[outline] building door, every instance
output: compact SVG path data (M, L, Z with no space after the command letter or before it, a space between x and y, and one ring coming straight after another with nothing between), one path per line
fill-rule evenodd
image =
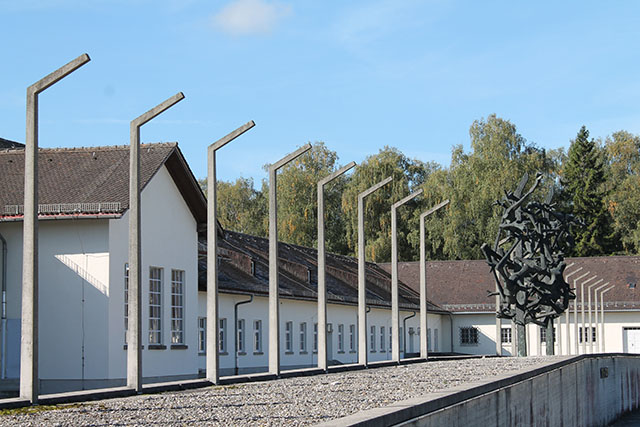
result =
M624 327L623 330L624 352L629 353L640 353L640 327Z

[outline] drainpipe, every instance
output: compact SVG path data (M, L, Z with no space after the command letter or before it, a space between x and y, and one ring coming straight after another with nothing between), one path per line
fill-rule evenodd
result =
M453 318L452 313L448 312L448 315L450 319L450 339L451 353L453 353L454 347L454 343L453 338L454 334L453 331L453 327L454 323L453 322Z
M235 346L234 353L234 374L237 375L239 370L238 365L238 307L239 305L251 303L253 299L253 294L249 294L250 299L242 301L235 303L234 308L234 342ZM245 341L246 339L246 332L247 328L245 324Z
M404 318L403 321L403 351L406 359L406 337L407 333L406 322L407 320L412 318L416 316L416 311L412 311L413 314Z
M2 262L1 295L1 319L2 349L0 368L0 379L6 379L6 346L7 324L7 313L6 311L7 307L6 303L7 277L7 243L3 236L0 233L0 240L2 243Z

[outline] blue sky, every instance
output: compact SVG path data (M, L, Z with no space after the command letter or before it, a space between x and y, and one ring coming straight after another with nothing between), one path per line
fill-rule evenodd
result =
M218 153L218 179L253 177L257 185L266 175L261 165L275 161L306 142L323 141L339 155L341 164L361 160L388 144L397 147L408 156L448 165L453 144L469 145L468 128L473 121L493 113L512 121L526 139L546 148L566 147L583 123L594 137L603 137L621 129L640 134L640 1L594 2L435 1L237 0L211 1L181 0L0 0L2 66L0 70L0 137L24 141L26 87L86 51L93 61L40 95L40 147L59 147L128 144L130 121L180 90L187 98L142 128L143 142L178 141L196 177L206 175L206 146L252 118L257 126Z

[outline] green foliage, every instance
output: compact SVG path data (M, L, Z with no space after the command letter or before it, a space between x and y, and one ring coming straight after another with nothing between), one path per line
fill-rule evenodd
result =
M264 193L254 189L253 184L253 180L240 177L234 183L222 181L218 181L217 186L217 216L222 228L257 236L265 237L267 234L266 218L268 214L267 201Z
M589 139L589 131L583 126L571 144L568 154L568 159L564 168L562 178L564 198L566 202L565 210L578 217L584 222L584 226L574 231L575 246L572 253L577 256L592 256L608 254L613 248L612 231L612 218L607 209L605 198L606 194L605 179L605 152L598 145L594 139Z
M606 201L606 206L613 219L613 230L615 234L615 240L621 243L624 254L638 254L640 250L640 137L625 131L619 131L606 139L605 146L608 167L606 179L606 189L609 196Z
M432 174L425 184L425 198L430 207L444 199L450 199L450 204L444 215L427 218L426 227L428 259L478 259L482 257L480 250L482 243L491 242L497 233L501 215L501 209L493 203L502 197L504 191L514 189L522 176L527 171L532 178L538 170L552 178L555 160L546 158L545 152L528 143L517 131L515 126L507 120L491 115L485 120L475 120L470 129L471 152L466 154L461 146L453 147L451 167L447 170ZM553 179L547 179L547 188L551 185Z
M377 262L386 262L391 260L391 204L418 189L432 172L439 167L434 163L428 164L416 159L409 159L397 149L387 146L374 155L367 157L356 169L345 189L342 198L342 209L346 216L346 228L347 244L351 254L357 254L357 220L358 216L357 195L389 176L393 176L393 181L365 198L365 250L367 259ZM399 259L407 261L417 259L419 242L414 234L418 231L419 205L415 198L398 209L397 227Z

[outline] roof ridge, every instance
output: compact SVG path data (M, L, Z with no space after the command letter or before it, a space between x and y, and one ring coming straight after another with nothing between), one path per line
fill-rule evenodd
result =
M39 152L80 152L103 151L114 151L126 149L126 150L130 149L130 145L125 145L96 146L78 147L39 147ZM179 142L155 142L153 143L144 143L140 144L140 148L161 147L177 147ZM22 150L6 149L0 149L0 153L12 153L21 154L25 152Z

